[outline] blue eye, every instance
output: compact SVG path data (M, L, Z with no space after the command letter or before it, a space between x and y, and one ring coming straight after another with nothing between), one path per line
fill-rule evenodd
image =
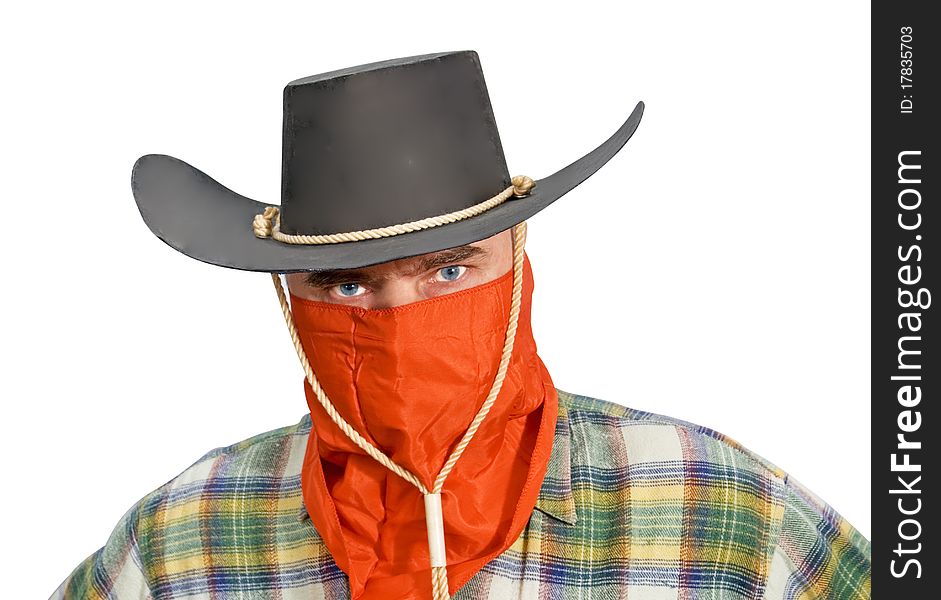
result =
M455 266L449 266L439 269L438 273L444 281L454 281L460 278L466 270L465 266L453 265Z
M348 297L352 297L357 296L364 292L364 288L357 283L352 282L341 284L336 286L337 291L341 296Z

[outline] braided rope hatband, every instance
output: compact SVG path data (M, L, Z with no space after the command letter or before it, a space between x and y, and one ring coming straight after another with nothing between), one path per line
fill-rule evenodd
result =
M338 412L321 386L303 349L288 301L278 273L271 274L284 318L293 344L308 381L321 405L335 424L363 451L381 464L413 485L424 495L426 514L426 523L431 561L434 600L451 600L448 585L442 511L440 494L445 481L492 407L502 388L514 346L521 303L526 221L513 226L513 284L506 336L497 372L489 393L470 425L435 479L432 490L428 490L414 474L396 463L357 432Z
M365 230L321 235L285 234L280 231L280 209L272 206L266 207L263 213L255 215L252 226L255 236L259 238L271 238L284 243L305 245L318 244L327 244L387 237L417 231L451 223L478 215L502 203L511 197L519 198L528 195L536 183L528 176L513 176L511 185L493 197L468 208L440 215L400 224Z

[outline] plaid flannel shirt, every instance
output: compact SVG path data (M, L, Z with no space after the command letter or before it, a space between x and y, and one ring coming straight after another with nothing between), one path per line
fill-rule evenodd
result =
M861 599L870 597L871 544L841 517L778 468L719 433L686 422L560 391L557 429L550 462L535 510L519 539L504 553L489 563L455 594L455 600L502 599L630 598L640 600L693 599ZM308 414L296 425L275 430L209 453L178 476L143 498L124 515L105 545L80 564L52 596L58 599L349 599L348 582L312 526L301 500L300 471L311 423Z

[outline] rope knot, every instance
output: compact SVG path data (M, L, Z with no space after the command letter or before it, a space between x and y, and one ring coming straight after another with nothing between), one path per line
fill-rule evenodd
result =
M269 238L272 234L274 221L279 214L279 208L270 206L265 208L264 212L260 214L256 214L253 220L253 230L256 237L261 238Z
M511 180L514 189L513 193L514 197L522 197L528 195L533 187L536 185L533 179L527 176L514 176Z

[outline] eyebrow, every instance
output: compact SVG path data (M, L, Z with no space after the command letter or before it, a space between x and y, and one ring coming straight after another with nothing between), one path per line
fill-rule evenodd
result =
M486 256L490 253L486 249L479 246L464 245L420 256L418 262L410 271L412 275L424 272L439 267L455 263L478 259ZM331 287L338 284L357 282L357 283L374 284L383 278L370 275L366 269L328 269L310 272L305 279L306 283L315 287Z
M419 263L413 274L419 273L453 263L482 258L489 254L487 250L478 246L464 245L421 256Z

